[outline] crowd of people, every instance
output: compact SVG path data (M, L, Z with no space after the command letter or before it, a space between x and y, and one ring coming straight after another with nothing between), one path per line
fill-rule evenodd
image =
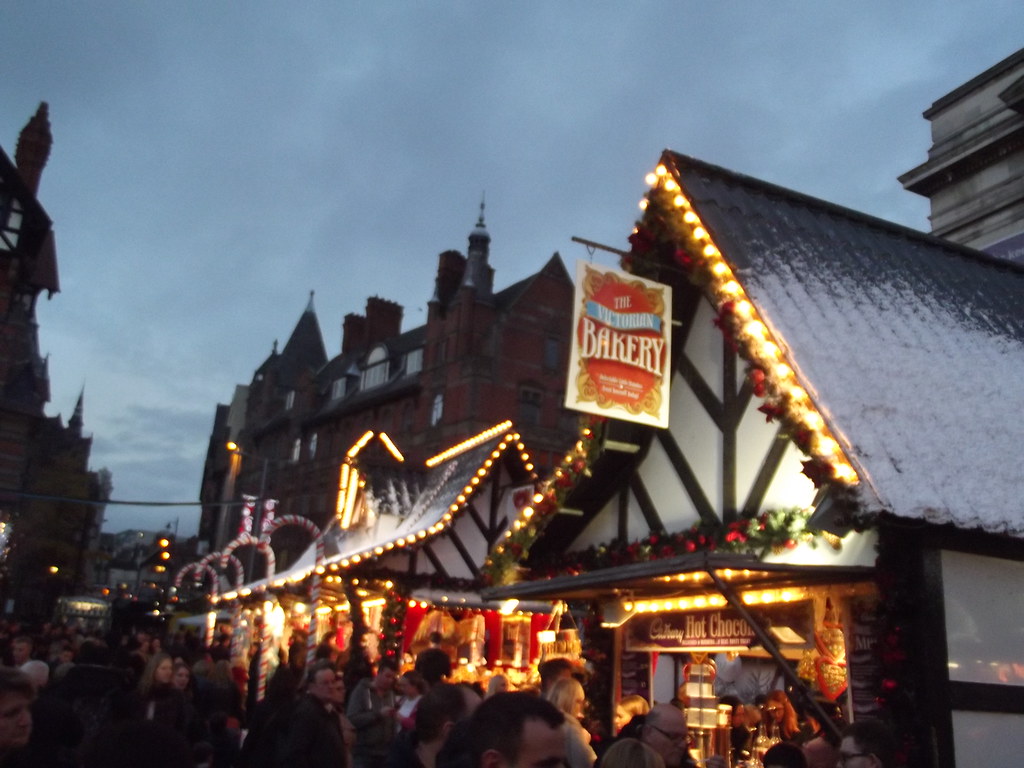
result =
M0 621L0 768L115 768L146 765L155 768L591 768L694 768L684 711L672 703L650 705L641 697L625 697L616 711L614 735L603 734L586 718L587 700L576 666L561 658L541 664L539 686L510 693L504 676L493 674L486 689L477 684L447 682L452 671L448 655L435 646L420 653L414 668L401 672L391 659L380 659L373 669L362 659L345 659L325 646L307 666L304 648L282 659L257 703L247 667L228 659L228 644L221 639L206 649L191 635L178 632L165 640L143 631L121 639L46 624L37 631ZM828 728L808 733L774 693L759 710L779 739L762 757L763 768L835 768L894 768L893 749L886 732L874 722L854 723L836 741ZM734 753L741 757L750 744L752 710L734 705ZM811 760L815 738L827 741L825 762ZM713 756L702 763L709 768L728 768L725 758Z

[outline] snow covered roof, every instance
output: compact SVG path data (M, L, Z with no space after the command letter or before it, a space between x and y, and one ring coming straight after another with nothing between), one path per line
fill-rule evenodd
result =
M960 246L669 151L661 157L770 330L860 476L859 495L868 511L887 511L897 516L1024 536L1024 476L1020 465L1024 439L1024 275L1024 269Z
M511 431L511 422L505 422L470 439L462 450L455 446L450 456L443 455L424 471L417 469L402 473L367 478L367 487L362 495L362 503L366 508L367 524L347 530L339 530L335 522L325 535L326 551L325 565L340 564L345 567L389 553L415 548L446 532L461 519L467 502L484 483L501 457L518 445L519 434ZM518 451L512 450L511 455L524 477L530 476Z

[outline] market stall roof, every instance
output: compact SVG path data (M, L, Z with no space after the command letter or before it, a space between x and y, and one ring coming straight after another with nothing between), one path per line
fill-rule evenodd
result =
M899 517L1024 536L1024 478L1017 460L1024 441L1024 347L1024 268L973 250L669 151L661 158L769 328L860 476L859 494L868 511L887 511Z
M343 530L334 521L325 535L327 555L324 565L341 564L346 565L407 547L413 547L445 531L462 510L470 488L475 488L489 461L495 461L518 441L509 439L510 422L505 422L501 430L493 431L494 435L463 451L438 461L424 471L418 468L410 474L392 473L382 481L371 474L368 479L368 491L362 497L373 521L369 526ZM532 476L520 459L518 469L522 480L527 480ZM515 472L517 462L512 460L510 468Z
M765 562L752 555L707 552L696 553L599 569L578 574L509 584L483 590L483 599L500 600L512 598L584 601L617 598L643 598L676 597L713 589L711 578L701 576L713 570L728 579L734 576L741 581L744 589L767 589L795 585L834 584L846 581L857 581L871 578L872 569L858 566L793 565Z

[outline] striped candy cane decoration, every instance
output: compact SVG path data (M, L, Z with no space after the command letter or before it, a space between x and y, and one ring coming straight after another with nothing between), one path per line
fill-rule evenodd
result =
M319 527L308 518L297 515L283 515L272 520L270 524L265 527L262 537L269 547L271 535L277 530L288 525L296 525L309 532L313 539L315 546L315 565L312 573L310 599L311 608L310 621L307 642L307 663L312 663L316 651L318 636L318 612L321 589L321 575L319 571L322 567L325 554L325 547L323 537Z

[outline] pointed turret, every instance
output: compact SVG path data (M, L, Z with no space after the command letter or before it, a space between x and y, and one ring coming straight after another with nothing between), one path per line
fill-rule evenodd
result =
M15 153L15 163L23 180L33 193L37 193L42 172L48 159L52 144L47 102L41 102L35 114L21 131Z
M68 430L76 437L81 437L84 420L84 386L83 386L78 397L73 413L68 423Z
M490 237L484 221L485 202L482 198L480 206L480 214L475 227L468 237L469 244L467 261L461 287L473 288L478 299L488 299L492 296L493 278L493 271L488 262Z
M319 369L327 360L326 352L321 331L313 303L314 291L311 291L308 303L296 326L281 352L282 360L282 369L292 373L302 368Z

